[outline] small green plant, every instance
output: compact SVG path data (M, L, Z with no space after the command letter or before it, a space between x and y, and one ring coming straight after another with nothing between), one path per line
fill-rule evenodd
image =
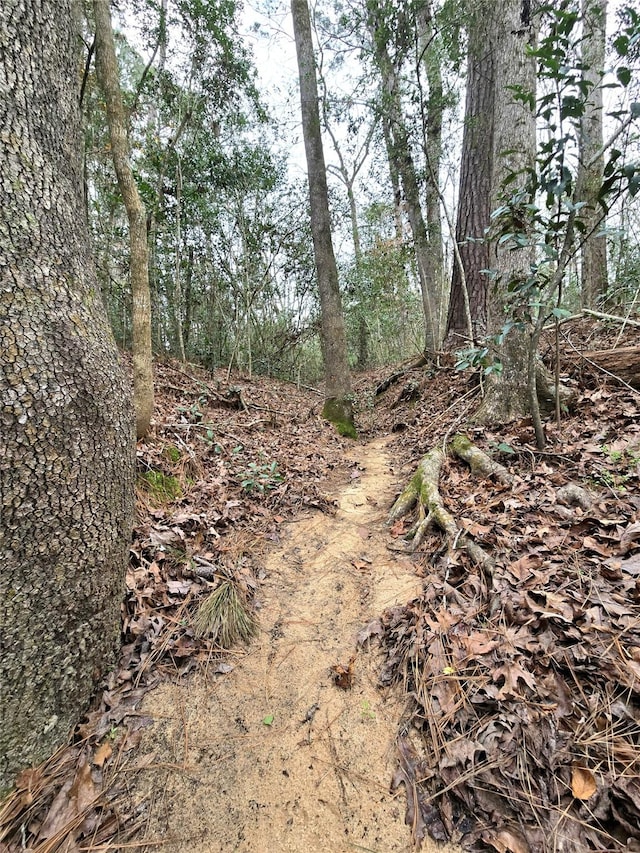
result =
M167 459L174 464L180 461L182 454L178 447L171 445L165 447L163 451L163 456Z
M255 492L263 493L278 487L276 486L284 480L278 469L278 464L275 460L270 463L259 464L255 463L250 463L247 469L241 476L241 485L244 491L248 493Z
M376 719L376 715L370 704L369 700L362 700L361 705L361 718L363 722L372 721Z

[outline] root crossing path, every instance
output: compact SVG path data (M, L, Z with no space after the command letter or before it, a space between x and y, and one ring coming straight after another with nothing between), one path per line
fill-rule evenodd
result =
M356 633L386 607L406 601L421 588L411 559L388 551L383 521L394 496L395 480L383 439L350 450L358 472L338 495L339 508L334 518L314 512L284 526L281 545L265 557L266 576L261 585L260 635L247 649L229 658L234 670L224 675L203 675L187 684L163 685L148 696L143 711L156 719L142 742L146 794L152 804L147 837L161 842L164 853L235 851L249 853L373 851L380 853L412 850L410 828L404 824L405 798L403 787L395 796L389 792L395 761L394 740L405 708L401 693L382 693L377 686L378 663L373 652L356 649ZM344 691L336 685L330 668L351 665L353 672L353 685ZM444 850L425 841L422 850Z

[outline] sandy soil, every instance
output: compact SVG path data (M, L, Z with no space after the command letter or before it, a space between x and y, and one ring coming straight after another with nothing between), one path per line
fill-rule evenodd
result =
M402 695L378 690L376 653L360 649L353 662L353 687L344 691L334 684L331 665L347 665L356 651L356 633L387 606L408 600L420 586L410 558L389 551L383 523L397 486L384 439L350 450L359 475L342 485L336 518L313 512L284 527L281 544L266 555L261 589L260 636L245 650L235 650L229 658L235 669L226 675L203 674L182 684L166 684L149 694L143 710L157 721L146 731L138 763L149 763L144 785L150 806L147 839L162 840L165 853L198 853L206 851L244 851L248 853L374 851L381 853L412 850L409 830L404 821L404 789L393 796L389 789L394 767L394 740L403 715ZM447 849L424 842L423 851Z

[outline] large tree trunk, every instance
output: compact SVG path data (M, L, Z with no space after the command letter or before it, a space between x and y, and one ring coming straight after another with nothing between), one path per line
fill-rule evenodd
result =
M580 160L576 189L576 201L587 204L580 214L586 229L586 240L583 245L581 256L581 294L583 307L594 308L598 299L607 291L607 259L606 236L599 234L603 214L597 197L603 180L604 157L601 151L603 143L603 109L602 82L605 60L606 0L582 0L583 34L581 45L584 68L583 79L590 91L585 113L581 119L579 143Z
M292 0L291 4L299 72L302 121L309 184L311 224L321 310L321 335L326 387L326 399L322 415L335 424L342 434L354 436L350 373L348 365L346 339L336 262L332 243L325 161L322 144L315 63L308 5L306 0Z
M116 175L127 213L130 236L130 272L132 296L132 340L134 387L134 401L136 413L136 428L138 439L145 436L149 428L154 406L153 370L151 336L151 309L149 279L149 256L147 238L146 211L138 191L130 164L127 120L120 88L117 61L108 0L94 0L94 11L96 34L96 69L105 98L112 154Z
M90 255L82 191L81 126L79 110L79 4L71 0L5 0L0 5L0 314L0 580L0 788L8 784L18 769L39 761L64 742L86 706L97 680L114 661L119 638L120 608L132 521L134 439L130 392L106 318Z
M490 221L491 205L491 180L493 143L494 71L493 54L488 44L484 15L478 10L469 25L465 115L455 240L458 247L459 257L454 257L446 336L447 344L453 349L481 341L487 333L487 305L488 277L483 271L489 268L489 245L483 238Z
M492 145L491 209L498 207L505 195L510 196L527 181L525 171L534 167L536 141L535 114L529 107L515 100L509 86L518 85L535 94L536 88L536 71L534 59L527 53L527 47L534 35L528 0L496 0L487 10L488 42L494 56L494 117ZM478 420L490 422L503 422L530 412L530 403L527 379L529 360L529 334L515 327L506 336L498 356L502 366L502 373L490 375ZM488 331L494 335L501 331L505 322L505 307L509 302L509 284L528 276L536 254L531 246L515 249L494 244L490 264L497 274L495 285L491 289L488 304ZM505 179L516 175L515 179L505 188Z

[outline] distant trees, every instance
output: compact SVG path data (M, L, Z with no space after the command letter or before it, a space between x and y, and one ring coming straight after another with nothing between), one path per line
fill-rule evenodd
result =
M606 239L599 224L604 210L596 188L609 180L600 117L602 47L597 47L605 0L569 0L534 8L524 0L457 4L418 0L401 4L367 0L345 5L338 0L312 8L323 128L328 140L325 168L348 361L359 368L405 357L417 348L436 357L445 336L448 348L484 351L476 362L493 370L485 412L523 411L529 406L516 387L523 375L522 353L513 353L530 300L515 283L544 249L510 245L505 218L491 216L524 192L535 208L545 190L528 179L536 170L535 113L542 128L541 99L550 97L554 82L548 78L536 102L536 31L539 21L561 34L569 15L577 23L571 34L576 85L587 93L584 116L568 117L571 198L582 207L577 223L583 301L590 304L606 286ZM125 113L129 121L132 171L148 214L153 343L156 351L230 367L316 381L322 376L321 306L315 279L307 201L286 160L296 129L281 133L282 114L268 116L257 95L251 61L238 32L236 3L143 3L137 4L146 23L135 43L145 42L142 55L117 31L115 41ZM114 192L108 138L101 101L89 69L86 88L88 201L102 287L119 342L130 345L132 300L127 280L126 229L120 192ZM457 161L459 56L468 47L464 133L460 165ZM620 237L616 269L633 269L633 248ZM562 297L576 307L579 291L574 282ZM456 213L451 207L451 181L460 178ZM516 137L527 123L527 151ZM546 131L538 136L538 156L546 143Z
M81 125L79 110L77 4L71 0L6 0L0 6L0 198L0 515L0 788L9 785L15 772L44 758L65 741L86 706L98 679L114 662L119 638L120 608L132 526L134 462L134 426L129 383L123 371L103 307L90 254L82 188Z

